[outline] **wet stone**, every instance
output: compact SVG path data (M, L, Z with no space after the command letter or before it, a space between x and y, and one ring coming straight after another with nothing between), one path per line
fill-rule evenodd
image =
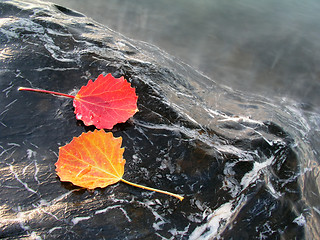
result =
M296 146L297 138L280 119L294 122L286 112L269 104L267 99L253 99L223 87L153 46L127 39L84 16L63 7L36 1L5 1L0 3L1 14L0 31L0 91L0 195L0 237L10 239L29 237L76 239L209 239L220 237L227 239L239 238L244 239L300 239L304 237L306 226L296 222L306 208L299 182L300 167L299 150ZM126 162L124 178L133 182L181 194L186 198L182 202L169 196L138 189L120 182L107 188L90 191L60 181L56 174L54 165L57 160L58 149L85 131L91 131L95 127L86 127L75 117L72 100L44 94L16 91L20 86L40 88L74 95L90 79L94 79L101 74L112 73L114 77L124 76L137 90L139 111L126 123L116 125L112 130L116 137L122 136Z

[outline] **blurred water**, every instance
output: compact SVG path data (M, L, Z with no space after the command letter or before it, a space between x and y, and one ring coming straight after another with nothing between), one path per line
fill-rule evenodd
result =
M152 2L142 1L97 1L93 2L79 1L70 7L89 14L79 8L84 4L87 10L99 9L93 18L126 35L156 44L194 67L183 64L174 57L147 43L130 40L70 10L29 0L21 1L9 0L1 3L1 26L0 117L1 227L0 237L65 237L71 239L86 239L95 237L117 239L133 238L154 239L211 239L217 237L229 239L239 233L239 238L254 238L313 239L319 237L320 187L319 170L319 137L318 90L319 86L317 68L319 57L315 20L317 4L305 5L295 2L255 2L163 1ZM75 120L71 102L50 96L23 94L16 90L21 84L69 93L101 73L109 73L128 78L136 89L139 99L139 111L129 123L114 128L115 135L123 137L126 150L126 177L184 193L187 198L180 204L169 198L137 190L120 184L90 192L59 181L55 174L54 165L59 147L88 129ZM195 71L195 66L213 77L208 78Z
M207 75L218 82L239 90L271 97L282 97L291 98L300 103L311 105L318 108L320 101L320 74L318 66L320 65L320 25L320 2L316 0L298 1L287 1L265 0L260 1L250 0L239 1L183 0L172 1L168 0L153 1L145 0L98 0L94 1L82 0L54 0L54 2L81 12L112 29L132 38L148 42L156 45Z

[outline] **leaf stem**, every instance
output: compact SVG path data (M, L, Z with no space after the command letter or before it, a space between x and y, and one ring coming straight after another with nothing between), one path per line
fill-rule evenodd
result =
M62 93L51 91L39 89L28 88L24 87L19 87L18 90L21 91L29 91L38 92L51 94L70 98L75 98L75 96Z
M121 178L120 180L123 182L133 186L141 188L147 190L156 192L165 194L178 198L181 202L184 198L184 197L180 195L165 191L149 187L148 187L134 183L131 182Z

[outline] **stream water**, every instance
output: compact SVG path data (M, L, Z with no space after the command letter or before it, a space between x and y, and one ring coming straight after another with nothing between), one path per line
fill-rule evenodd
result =
M128 37L150 43L157 46L218 82L234 89L259 95L263 95L269 98L278 97L295 99L298 103L312 104L318 108L320 101L319 93L320 88L319 71L318 67L320 60L320 44L318 40L320 33L320 29L317 24L320 20L320 3L316 0L299 1L253 0L231 1L202 0L198 1L188 0L178 0L174 1L166 0L153 1L145 0L97 0L93 2L73 0L55 0L54 2L82 13Z
M319 185L319 129L320 117L316 90L318 86L316 64L319 59L316 50L310 52L311 42L300 48L303 54L311 53L310 63L297 68L296 64L288 64L293 74L288 76L314 76L303 87L304 95L300 97L298 88L282 97L283 89L270 97L270 88L250 86L248 82L244 83L248 91L236 89L237 83L208 77L164 51L148 43L130 39L74 11L51 3L9 0L0 2L0 88L1 92L0 99L0 237L7 239L27 238L36 239L217 239L319 239L320 202ZM90 79L94 79L101 74L111 73L116 77L124 76L137 90L139 112L126 123L116 125L111 131L117 136L122 136L126 162L124 179L144 185L178 193L186 197L182 202L167 196L142 190L120 183L101 189L90 191L60 181L55 172L54 164L57 160L58 149L83 132L93 130L75 119L71 100L43 94L17 91L20 86L40 88L74 95ZM278 60L273 58L274 68L281 72L285 69L281 62L286 60L285 55L268 53L265 59L253 50L251 63L278 56ZM263 71L262 64L259 68L255 73ZM284 47L283 54L291 52ZM264 45L257 40L256 46ZM307 68L312 69L303 75ZM239 79L245 79L241 73ZM259 89L266 94L259 94Z

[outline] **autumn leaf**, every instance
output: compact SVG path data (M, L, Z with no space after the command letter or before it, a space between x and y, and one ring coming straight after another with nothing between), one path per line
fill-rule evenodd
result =
M137 112L137 96L134 90L124 77L114 78L110 73L104 77L101 73L94 82L90 79L86 86L82 86L78 93L74 96L62 93L39 89L20 87L19 91L30 91L47 93L66 97L73 98L73 105L75 109L76 118L83 121L86 126L93 125L100 129L106 128L107 129L111 129L115 124L125 122Z
M62 181L67 181L71 182L75 185L90 189L93 189L99 187L103 188L111 184L113 184L119 181L124 173L124 169L125 161L122 156L125 148L121 148L122 138L114 138L112 133L105 133L104 130L96 130L93 132L82 133L79 137L74 137L70 143L64 146L59 148L59 157L56 163L56 170L58 175Z
M127 121L131 117L137 112L137 97L135 93L135 89L131 87L129 83L122 77L118 79L114 78L110 73L106 76L100 75L95 81L89 80L88 84L82 87L75 97L73 104L75 108L76 118L83 121L86 126L94 125L99 129L104 128L111 129L115 124Z
M57 175L59 176L61 181L66 181L71 182L75 185L90 189L99 188L97 187L103 188L120 181L124 182L130 185L148 190L166 194L179 198L182 202L183 197L176 194L136 184L123 179L125 160L123 157L124 148L121 148L122 139L121 137L115 138L111 132L106 133L104 130L96 130L92 132L83 133L78 137L74 137L72 141L59 149L59 157L56 166Z

